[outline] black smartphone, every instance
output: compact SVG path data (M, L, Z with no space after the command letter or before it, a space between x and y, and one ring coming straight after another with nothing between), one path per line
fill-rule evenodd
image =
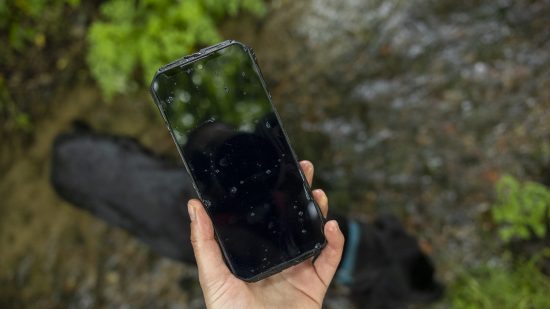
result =
M314 199L274 107L252 50L241 43L231 40L203 49L199 52L175 61L161 68L154 77L151 87L151 93L163 117L208 214L212 220L217 240L222 250L226 263L235 276L248 282L257 281L318 254L326 243L323 230L324 218Z

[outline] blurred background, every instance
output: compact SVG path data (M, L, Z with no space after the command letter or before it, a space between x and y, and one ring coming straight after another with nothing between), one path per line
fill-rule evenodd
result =
M49 307L201 307L202 301L195 268L154 255L147 247L120 229L114 228L58 198L49 181L52 142L55 136L70 129L75 120L84 121L97 131L134 137L151 150L179 162L175 147L147 91L152 74L160 65L227 38L239 40L254 48L277 107L298 156L315 162L316 172L315 186L326 189L333 208L343 213L371 218L383 213L395 213L435 261L438 279L447 286L444 298L429 306L435 308L550 308L550 237L549 233L550 177L550 1L546 0L362 0L183 0L179 1L125 0L90 1L68 0L6 0L0 4L0 307Z

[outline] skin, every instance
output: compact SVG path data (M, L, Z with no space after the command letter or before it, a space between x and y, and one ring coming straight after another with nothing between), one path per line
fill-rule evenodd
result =
M335 219L325 223L324 232L328 243L316 260L310 259L263 280L253 283L247 283L235 277L224 263L221 251L214 237L214 231L212 223L203 206L199 200L193 199L188 202L188 209L191 220L191 239L197 263L200 283L204 296L207 308L321 308L328 287L335 273L340 262L344 245L344 237ZM320 207L323 214L326 218L328 211L328 200L326 195L322 190L318 189L313 191L314 198ZM300 165L310 186L312 182L314 169L312 163L308 161L301 161Z

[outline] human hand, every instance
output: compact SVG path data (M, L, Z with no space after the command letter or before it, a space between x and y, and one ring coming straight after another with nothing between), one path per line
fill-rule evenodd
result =
M221 251L215 239L213 225L202 204L199 200L193 199L188 202L188 209L191 220L191 239L199 273L199 279L207 307L212 308L272 308L276 307L297 308L321 308L326 291L338 267L342 254L344 243L344 237L335 220L328 221L324 227L327 244L315 261L309 259L258 282L249 283L236 278L230 271L224 262ZM328 211L328 200L326 195L321 189L313 190L313 195L323 214L326 218ZM308 161L301 161L300 165L310 186L313 178L313 164Z

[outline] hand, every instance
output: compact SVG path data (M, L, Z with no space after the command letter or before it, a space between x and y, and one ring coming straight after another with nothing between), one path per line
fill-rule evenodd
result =
M338 267L342 254L344 243L344 237L335 220L328 221L325 225L324 230L327 244L315 261L309 259L299 264L286 269L279 273L255 283L248 283L237 278L231 273L224 262L221 251L214 237L214 230L210 219L199 200L193 199L188 202L188 209L191 220L191 239L199 273L199 280L205 299L208 308L272 308L276 307L287 308L321 308L326 291ZM328 199L324 192L319 189L312 192L325 218L328 211ZM310 185L313 177L313 164L308 161L301 161L300 165Z

